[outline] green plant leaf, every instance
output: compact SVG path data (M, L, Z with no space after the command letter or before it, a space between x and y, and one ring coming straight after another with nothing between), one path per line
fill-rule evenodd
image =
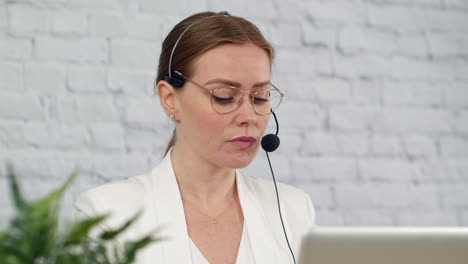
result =
M130 242L126 242L124 245L124 252L127 260L124 262L129 264L134 262L135 260L136 255L137 251L145 247L151 243L156 241L159 240L155 238L151 235L149 235L145 237L136 241Z
M7 164L7 177L9 182L10 188L12 194L15 207L20 210L22 208L23 208L26 203L22 195L18 182L17 182L15 173L11 164Z
M74 245L81 243L83 240L87 238L92 228L96 226L108 217L108 215L100 215L102 216L98 216L85 219L78 222L73 225L70 229L66 235L65 233L64 244L65 246Z
M113 239L124 231L140 217L141 213L141 211L140 211L122 225L116 229L106 231L101 234L100 238L104 240L111 240Z

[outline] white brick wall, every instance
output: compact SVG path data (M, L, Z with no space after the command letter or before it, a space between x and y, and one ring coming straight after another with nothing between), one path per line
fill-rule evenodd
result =
M153 96L153 82L162 39L174 24L192 13L205 10L225 10L256 22L277 49L273 80L287 95L278 113L282 146L271 157L278 179L304 189L310 194L316 206L318 223L344 225L468 225L468 1L462 0L309 0L175 1L133 0L50 0L20 1L0 1L0 226L4 226L11 211L5 180L5 162L9 161L14 165L31 197L35 197L60 184L75 167L80 167L80 175L64 203L68 209L78 193L95 185L144 172L157 163L169 138L172 125ZM261 153L244 173L270 178L265 155ZM271 123L267 131L275 131Z

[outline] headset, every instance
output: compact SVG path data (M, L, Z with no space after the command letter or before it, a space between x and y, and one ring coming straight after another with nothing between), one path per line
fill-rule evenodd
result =
M279 128L278 121L276 115L272 109L271 114L273 115L276 125L276 130L275 134L270 134L266 135L262 138L261 143L262 148L265 152L268 161L274 184L276 194L278 210L283 230L288 247L292 257L294 264L296 264L296 260L293 252L290 245L282 216L279 195L277 186L276 181L272 167L268 153L274 151L278 148L280 144L280 140L278 136ZM215 17L223 16L230 17L229 15L218 14L201 18L191 23L181 34L176 41L172 49L169 60L168 69L168 73L164 76L164 80L173 86L179 88L183 86L185 82L185 80L172 71L172 60L177 46L180 41L187 31L193 26L203 20Z

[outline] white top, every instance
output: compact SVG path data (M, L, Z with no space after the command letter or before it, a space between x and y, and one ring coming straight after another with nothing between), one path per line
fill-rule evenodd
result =
M243 225L243 231L242 235L237 256L236 263L242 264L246 264L255 263L255 262L247 230L245 225ZM192 264L209 264L209 263L200 251L196 245L190 237L190 248L191 254Z
M133 241L157 230L157 236L167 238L152 244L140 251L137 257L136 264L192 264L192 252L182 200L170 157L168 154L158 166L146 174L132 177L127 180L114 182L89 190L81 195L75 204L78 217L106 214L112 215L100 226L105 229L116 229L137 213L141 212L140 216L128 230L120 236L117 242ZM241 175L240 171L236 171L236 181L239 199L244 217L244 225L246 229L243 233L237 263L279 264L292 263L292 258L286 243L281 223L278 214L276 196L273 182L258 178ZM284 224L293 251L298 255L302 237L314 224L314 208L308 195L301 190L278 182L278 188ZM250 261L252 254L256 262Z

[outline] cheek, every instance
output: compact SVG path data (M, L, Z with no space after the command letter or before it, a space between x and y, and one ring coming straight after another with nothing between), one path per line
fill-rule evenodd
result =
M262 118L261 116L258 122L259 126L258 127L259 131L263 136L265 133L265 131L269 121L270 116L263 116Z

